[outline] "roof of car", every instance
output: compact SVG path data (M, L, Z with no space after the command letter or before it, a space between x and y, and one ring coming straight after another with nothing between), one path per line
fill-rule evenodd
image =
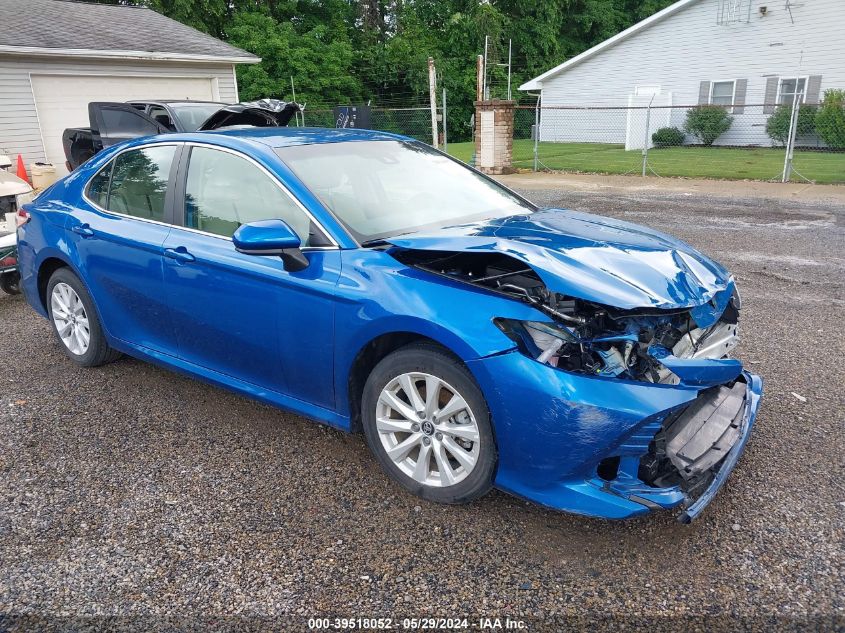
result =
M359 129L312 128L302 127L252 127L227 129L199 133L205 134L230 136L253 141L275 148L313 144L341 142L385 140L412 140L407 137L382 131Z
M230 63L258 63L260 58L145 7L120 4L105 4L59 0L0 0L0 52L68 56L158 59L195 61L226 61Z

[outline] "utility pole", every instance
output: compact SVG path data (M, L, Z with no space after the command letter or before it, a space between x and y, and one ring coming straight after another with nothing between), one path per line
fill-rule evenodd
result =
M484 58L483 83L482 98L486 100L489 98L487 84L487 74L488 52L488 48L489 36L485 35Z
M296 103L296 96L293 75L289 78L291 79L292 97L294 103ZM299 124L299 112L298 112L296 113L295 114L295 119ZM303 120L302 124L304 127L304 114L303 116Z
M507 100L511 100L512 96L511 89L511 72L512 50L512 41L513 40L509 39L508 60L508 69Z
M477 83L476 100L481 102L484 98L483 83L483 56L478 54L477 59Z
M437 149L439 147L438 142L437 110L436 103L436 81L434 59L431 57L428 58L429 84L429 89L432 133L432 146Z
M447 111L446 90L445 86L442 90L442 101L443 143L443 151L448 153L447 126Z

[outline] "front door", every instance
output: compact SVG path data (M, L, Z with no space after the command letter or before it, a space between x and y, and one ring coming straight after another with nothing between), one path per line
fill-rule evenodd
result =
M163 144L138 148L120 153L92 178L79 205L69 216L66 228L69 242L76 251L91 293L95 300L107 332L117 338L151 349L167 353L175 353L175 340L164 293L162 256L165 240L171 229L169 209L173 192L169 184L176 171L179 148L178 144Z
M340 258L338 249L325 247L326 240L293 197L268 172L244 156L205 146L191 146L176 208L184 210L183 227L175 226L165 243L164 277L182 359L201 367L320 406L333 407L333 332L334 288L339 276ZM245 255L236 251L230 237L241 224L264 219L283 219L300 235L309 266L298 273L286 272L279 257Z

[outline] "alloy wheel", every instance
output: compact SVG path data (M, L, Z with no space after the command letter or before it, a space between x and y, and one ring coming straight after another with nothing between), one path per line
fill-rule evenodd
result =
M88 317L80 297L72 287L61 281L54 286L51 295L51 315L60 339L70 352L78 356L84 355L89 348L91 336Z
M442 487L454 485L465 479L477 464L480 451L480 436L478 424L466 400L449 384L434 375L414 372L401 374L390 381L381 392L376 408L376 425L381 443L387 455L402 472L425 486Z

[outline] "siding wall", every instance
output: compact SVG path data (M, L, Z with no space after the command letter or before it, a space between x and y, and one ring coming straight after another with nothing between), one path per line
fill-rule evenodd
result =
M637 85L660 84L662 92L671 92L673 105L694 105L698 103L700 81L747 79L746 104L763 104L767 77L821 76L821 94L828 88L845 88L845 0L814 0L793 5L790 16L782 1L750 0L750 22L727 25L717 25L719 0L701 0L575 66L546 80L541 88L543 105L602 105L625 106ZM584 123L579 123L574 113L567 116L569 129L562 130L551 115L541 125L541 140L569 140L577 136L582 141L625 142L625 128L608 122L604 124L591 120L597 114L584 115ZM753 107L735 115L733 129L718 140L720 144L771 144L764 127L768 113ZM684 110L674 110L672 125L683 124ZM768 7L765 17L759 14L760 6ZM593 129L599 132L593 140Z
M220 100L226 102L237 102L237 92L233 67L229 64L195 64L145 61L141 60L111 61L75 59L59 60L54 58L7 55L0 54L0 150L5 150L14 161L18 153L22 154L27 166L32 162L45 160L40 130L29 75L43 73L101 74L125 77L136 76L216 77ZM87 127L88 121L68 120L67 127Z

